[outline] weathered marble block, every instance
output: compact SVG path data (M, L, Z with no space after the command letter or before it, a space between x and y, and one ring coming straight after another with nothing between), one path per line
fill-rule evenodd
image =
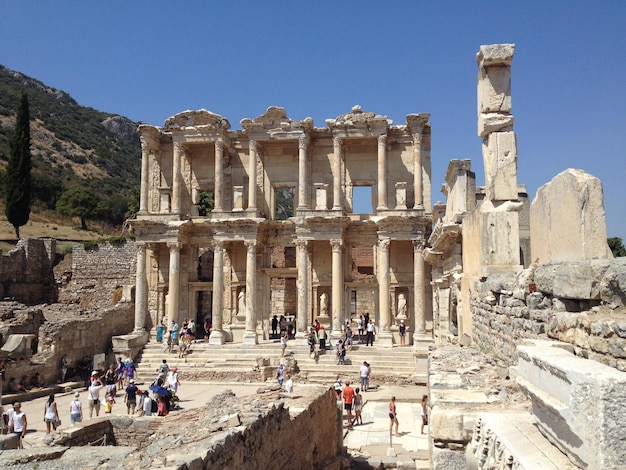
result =
M516 139L515 132L497 132L489 134L483 141L482 151L485 173L485 183L487 199L494 201L511 200L516 200L518 196L517 173L517 154Z
M540 431L579 467L593 470L622 469L626 458L626 430L623 420L626 415L626 373L594 361L577 357L560 347L556 347L558 343L543 341L533 341L531 345L522 345L517 348L519 359L517 380L519 385L532 398L533 412L537 418Z

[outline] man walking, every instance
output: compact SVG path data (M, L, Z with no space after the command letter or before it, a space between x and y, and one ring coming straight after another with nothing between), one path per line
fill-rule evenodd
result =
M346 381L344 387L342 391L342 395L344 402L344 409L346 410L347 418L347 427L352 429L352 410L354 399L354 389L350 385L350 381Z

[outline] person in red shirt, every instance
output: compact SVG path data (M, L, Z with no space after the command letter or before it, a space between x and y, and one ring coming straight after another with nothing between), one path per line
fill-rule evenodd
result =
M346 410L347 418L347 427L350 428L352 427L352 410L354 398L354 389L350 385L350 381L346 381L345 387L343 389L342 394L344 402L344 409Z

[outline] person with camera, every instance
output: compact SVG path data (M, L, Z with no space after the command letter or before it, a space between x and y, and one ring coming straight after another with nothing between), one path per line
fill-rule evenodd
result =
M90 417L91 419L95 410L97 418L99 416L100 406L100 391L103 387L103 384L101 380L98 376L96 371L93 371L91 377L91 384L88 389L88 396Z

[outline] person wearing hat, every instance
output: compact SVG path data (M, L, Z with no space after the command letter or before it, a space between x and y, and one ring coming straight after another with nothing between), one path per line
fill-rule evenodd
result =
M401 320L400 323L399 328L400 344L401 346L405 346L406 328L406 326L404 320Z
M82 403L80 399L80 393L76 392L74 395L74 400L70 404L70 424L74 424L82 421L83 416L82 407Z
M95 410L97 416L99 416L100 406L100 391L103 387L102 381L98 378L96 370L92 374L92 380L91 385L88 389L89 408L90 412L90 418L94 417L93 416L93 411Z
M129 379L129 385L126 387L124 400L126 404L127 408L127 414L132 414L134 416L137 403L136 397L139 390L135 383L135 379Z

